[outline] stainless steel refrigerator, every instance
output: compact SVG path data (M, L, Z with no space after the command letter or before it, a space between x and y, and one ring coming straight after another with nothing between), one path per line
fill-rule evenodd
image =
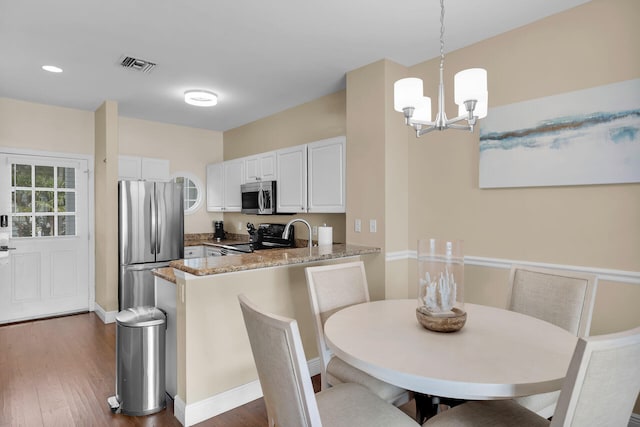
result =
M147 305L155 306L154 278L149 270L156 268L167 266L171 260L182 259L184 254L184 213L182 184L145 181L119 181L119 311L131 307Z

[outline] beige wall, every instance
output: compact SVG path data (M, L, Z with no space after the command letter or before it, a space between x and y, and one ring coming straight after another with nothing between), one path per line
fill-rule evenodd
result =
M299 145L346 134L346 100L344 90L334 93L231 130L224 132L224 161L255 154ZM303 218L313 226L326 224L333 227L333 236L335 242L345 242L345 214L309 214L264 216L246 215L239 213L224 213L225 228L227 232L246 234L246 223L251 222L256 225L262 222L285 223L294 218ZM303 224L294 224L297 238L307 239L308 232ZM347 163L349 160L349 143L347 139Z
M95 113L95 157L94 161L95 175L94 185L95 189L95 292L96 303L106 311L118 311L118 305L118 192L117 188L118 172L118 111L117 104L113 101L105 101Z
M200 209L189 215L185 215L185 233L213 233L212 221L222 219L222 214L206 212L206 164L222 161L223 143L222 132L187 127L129 118L120 117L119 122L119 154L126 155L170 159L170 173L183 172L189 172L199 179L202 185L203 199Z
M478 189L478 132L473 134L456 131L430 134L418 140L409 135L410 193L418 196L410 199L410 225L418 236L427 236L433 233L465 239L465 254L470 255L640 271L640 184L502 189ZM447 54L445 62L445 86L452 89L453 74L461 69L477 66L486 67L489 77L489 101L491 107L640 77L640 57L637 53L637 41L640 37L640 29L633 18L640 14L640 3L633 0L598 0L466 48ZM425 93L436 94L438 59L411 68L410 74L425 79ZM451 93L447 100L450 117L455 114Z
M7 98L0 98L0 147L9 147L21 149L94 155L94 116L92 112L21 101Z

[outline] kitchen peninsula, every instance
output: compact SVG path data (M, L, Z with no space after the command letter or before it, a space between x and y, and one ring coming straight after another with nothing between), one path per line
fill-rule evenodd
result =
M158 279L176 283L177 396L174 405L174 414L184 425L192 425L262 396L249 343L237 298L238 294L244 294L266 311L297 319L311 373L319 373L318 356L304 270L308 266L352 261L364 255L363 259L379 256L380 248L340 244L310 248L285 248L262 250L240 255L189 259L173 261L170 269L160 269L154 273Z

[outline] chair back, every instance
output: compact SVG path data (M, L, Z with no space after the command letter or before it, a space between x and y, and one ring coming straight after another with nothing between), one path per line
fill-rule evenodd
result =
M551 423L551 427L568 426L627 426L640 389L640 370L638 366L640 359L640 327L624 332L579 339Z
M288 427L321 427L320 417L304 353L297 323L295 320L261 311L258 307L251 303L245 295L238 296L262 390L269 420L269 426Z
M565 329L578 336L588 336L591 322L597 285L597 277L593 275L561 270L538 268L514 265L511 270L509 282L510 286L507 307L510 310L529 315L556 325Z
M330 315L345 307L369 301L369 292L363 261L353 262L305 268L306 279L311 308L315 323L317 345L321 361L321 375L322 389L326 389L326 368L332 356L332 352L326 344L324 332L324 324Z

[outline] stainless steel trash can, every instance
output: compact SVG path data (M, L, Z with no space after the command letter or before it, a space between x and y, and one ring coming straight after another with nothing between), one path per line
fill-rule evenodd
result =
M109 398L109 404L113 412L120 412L124 414L137 416L151 414L166 408L165 391L165 344L166 316L159 308L148 306L127 308L116 315L116 396Z

